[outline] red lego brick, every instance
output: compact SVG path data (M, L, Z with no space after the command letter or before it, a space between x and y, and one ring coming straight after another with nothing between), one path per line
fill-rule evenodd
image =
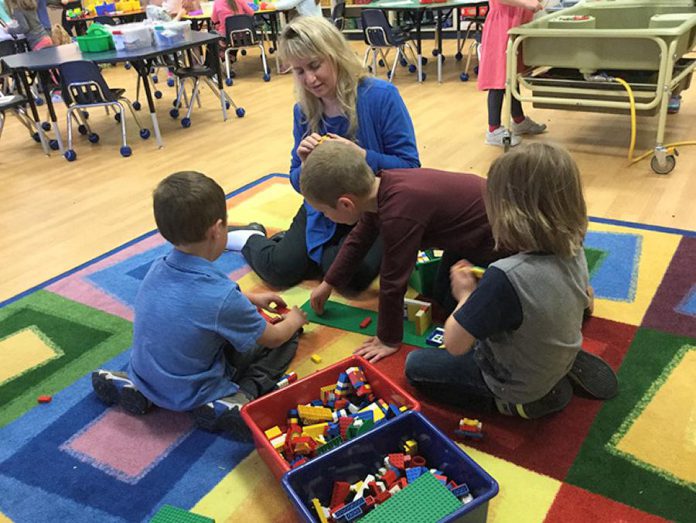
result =
M330 508L332 512L340 505L343 505L346 499L350 492L351 485L347 482L337 481L334 484L330 504Z
M388 470L382 477L382 480L386 482L387 484L387 488L391 488L391 487L395 481L396 482L398 478L396 473L392 470Z
M371 323L372 322L372 318L368 316L369 317L364 318L359 325L360 328L363 329L367 328Z
M388 459L389 457L389 463L394 467L400 470L404 470L405 466L404 461L404 454L400 453L396 453L392 454L389 454Z
M387 490L380 492L376 497L376 503L380 504L384 502L391 497L391 493Z
M38 403L43 403L41 404L50 403L52 400L52 396L48 395L42 395L37 398Z

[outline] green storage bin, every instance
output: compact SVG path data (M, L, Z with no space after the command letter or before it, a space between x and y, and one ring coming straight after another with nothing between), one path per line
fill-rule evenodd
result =
M93 53L104 52L114 48L114 43L111 33L100 24L94 22L89 28L85 35L77 37L78 45L82 53Z
M434 257L427 261L417 262L415 267L409 279L409 285L422 295L432 297L433 289L436 275L440 264L441 258L439 257ZM425 251L430 255L432 256L432 251Z

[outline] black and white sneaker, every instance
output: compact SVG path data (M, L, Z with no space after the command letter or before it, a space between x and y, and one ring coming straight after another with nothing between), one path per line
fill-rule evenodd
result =
M574 363L568 375L573 384L587 394L596 399L603 400L607 400L615 397L618 393L618 380L616 375L608 363L598 356L582 350L578 354Z
M250 401L243 393L239 392L233 396L216 400L205 404L193 410L192 412L196 425L205 430L213 432L225 432L231 434L235 439L246 442L252 440L251 432L242 418L240 410L243 405Z
M122 373L100 369L92 372L92 382L93 388L98 398L107 405L120 405L123 409L132 414L140 415L144 414L152 407L152 403L140 392L136 388L131 380Z
M500 413L510 416L518 416L527 419L535 419L543 417L562 410L568 405L572 398L573 390L572 386L569 380L564 377L550 392L540 399L532 402L518 404L504 401L496 398L496 407Z

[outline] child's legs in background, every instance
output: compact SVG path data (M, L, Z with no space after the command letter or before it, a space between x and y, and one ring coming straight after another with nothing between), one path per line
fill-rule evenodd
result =
M501 115L505 92L505 89L490 89L488 92L488 118L489 130L495 130L501 126ZM511 113L514 121L519 122L525 119L523 110L520 101L513 97L511 99Z
M37 51L47 47L51 47L54 45L52 40L50 37L46 36L40 39L31 50L33 51Z
M231 346L225 347L225 357L230 378L240 386L241 391L252 400L274 389L276 384L287 370L297 351L299 334L295 334L289 340L279 347L273 349L261 346L243 353L237 351Z
M485 383L480 370L474 359L474 353L473 349L463 356L452 356L444 349L420 349L412 352L407 356L405 367L405 375L411 384L430 397L435 400L461 407L469 408L481 411L496 411L495 396Z

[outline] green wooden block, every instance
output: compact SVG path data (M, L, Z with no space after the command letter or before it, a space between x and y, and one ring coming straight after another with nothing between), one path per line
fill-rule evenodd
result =
M215 520L207 517L196 514L180 508L165 504L157 512L150 521L150 523L215 523Z
M454 512L462 507L462 503L439 481L430 472L421 476L412 483L370 512L365 517L358 519L359 523L435 523L444 517Z
M369 336L375 336L377 327L377 312L359 308L329 300L326 302L323 315L319 316L311 308L309 301L302 305L301 309L306 312L309 321L315 323L351 332L359 333ZM405 321L403 343L412 346L424 348L431 348L426 342L427 337L432 329L429 329L425 336L418 336L415 331L415 325L411 322ZM359 325L365 317L372 317L372 323L362 330Z

